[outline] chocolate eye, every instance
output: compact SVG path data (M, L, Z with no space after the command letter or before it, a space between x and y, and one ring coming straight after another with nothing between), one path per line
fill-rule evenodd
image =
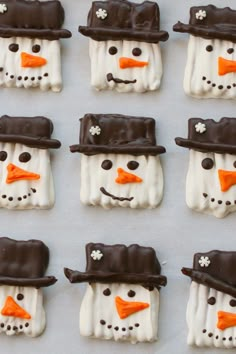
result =
M13 52L17 52L19 49L19 45L15 43L11 43L13 44L10 44L8 48L9 48L9 50Z
M131 290L128 290L130 291L126 294L130 297L134 297L136 295L135 291Z
M135 56L140 56L142 54L142 50L141 49L137 47L138 48L135 48L132 50L132 54Z
M209 305L214 305L216 302L216 298L214 297L210 297L207 301Z
M235 160L233 164L234 168L236 168L236 162Z
M17 300L19 300L20 301L24 299L24 295L20 293L18 294L17 295Z
M30 153L26 152L24 152L20 154L19 157L19 161L24 163L28 162L31 158L31 157Z
M114 46L113 46L109 48L109 54L114 55L118 52L117 48Z
M210 158L207 158L203 159L201 164L203 168L207 170L211 169L214 165L214 163L212 159Z
M127 167L131 170L134 170L138 168L139 167L139 163L136 161L130 161L127 163Z
M109 288L106 288L103 292L104 295L106 296L110 296L111 294L111 292Z
M37 53L39 52L41 48L40 45L36 45L38 44L32 46L32 52Z
M232 307L236 307L236 300L235 299L231 299L229 303L230 306Z
M212 45L208 45L207 47L206 45L206 51L211 52L213 51L213 46Z
M5 161L7 158L7 152L5 151L0 151L0 161Z
M228 54L232 54L234 51L234 49L232 48L230 48L227 50Z
M101 165L101 166L104 170L108 170L112 168L112 164L113 165L111 160L104 160Z

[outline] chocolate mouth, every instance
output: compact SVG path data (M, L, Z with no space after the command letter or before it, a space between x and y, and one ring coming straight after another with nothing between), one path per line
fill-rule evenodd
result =
M101 187L100 190L103 194L110 197L114 200L125 201L131 201L135 198L133 197L127 198L121 197L117 197L113 195L106 191L104 187Z
M209 198L212 203L217 203L219 205L225 204L226 206L235 205L236 205L236 200L235 200L232 202L228 200L224 202L223 201L219 199L219 200L213 197L208 196L208 194L206 193L204 193L202 194L204 198Z
M230 341L230 342L234 340L232 339L236 339L236 338L234 338L231 336L227 338L228 337L222 337L221 339L219 335L217 335L216 334L215 339L219 340L218 339L225 341ZM203 333L207 335L208 335L209 338L213 337L215 335L211 332L207 332L207 330L205 329L203 329L202 332Z
M29 192L29 193L22 196L20 196L16 198L15 199L15 200L19 201L21 201L28 198L29 197L33 194L37 192L38 191L34 188L31 188L32 193ZM1 197L3 199L9 199L7 200L11 202L14 201L14 199L12 196L7 196L6 194L2 194Z
M108 73L107 76L107 80L108 82L113 81L118 84L121 83L128 84L132 83L136 83L137 81L136 79L131 81L129 80L123 80L118 78L114 78L112 73Z
M33 82L37 80L39 81L43 80L43 79L48 77L50 75L47 72L39 76L34 76L28 77L30 76L24 76L22 75L16 76L12 74L10 74L7 72L6 71L5 76L10 78L10 80L14 80L19 82L20 81L31 81ZM3 68L0 68L0 72L4 71L3 70Z
M132 326L130 326L126 328L127 327L123 327L119 328L118 326L113 326L109 324L108 323L107 328L110 329L114 328L115 331L119 331L119 330L125 333L126 331L126 333L133 330L134 329L139 327L141 325L138 323L136 323ZM106 321L102 319L101 321L100 319L100 323L103 327L104 326L106 325Z
M236 87L236 83L233 83L226 86L225 87L221 84L218 85L210 80L208 80L206 76L203 76L202 79L204 81L210 86L212 86L214 88L219 88L217 89L222 90L226 88L226 89L231 90L229 89L234 88Z
M27 321L24 325L23 327L23 325L19 325L19 327L16 326L6 325L3 323L0 324L1 329L7 331L5 332L10 331L14 331L15 333L19 331L22 331L24 326L25 327L27 327L25 328L29 327L29 323Z

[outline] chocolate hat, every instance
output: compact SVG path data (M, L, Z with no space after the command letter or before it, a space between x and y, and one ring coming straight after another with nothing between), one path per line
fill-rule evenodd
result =
M49 262L49 249L43 242L38 240L18 241L6 237L2 237L0 240L0 285L30 286L38 288L52 285L58 280L53 276L43 276L46 270Z
M98 41L111 40L123 40L121 39L140 41L151 43L156 43L160 41L166 41L169 36L167 31L160 31L160 14L158 4L147 0L140 4L130 2L126 0L109 0L107 1L94 1L88 15L87 26L79 26L79 32L86 36Z
M182 268L182 273L190 277L194 281L230 295L236 298L236 271L235 273L236 265L236 252L230 251L231 252L224 251L214 250L209 252L203 253L198 253L194 255L193 268Z
M218 153L229 153L236 154L236 118L232 118L222 117L218 123L212 119L192 118L188 120L188 138L186 139L178 137L175 140L176 144L180 146L185 147L204 152L208 151Z
M61 29L64 19L64 10L61 4L58 0L46 1L42 1L35 0L31 1L25 0L2 0L0 3L0 37L8 38L16 36L19 37L26 37L43 39L54 40L61 38L67 38L71 37L71 32L65 29Z
M165 148L162 146L156 145L155 132L155 120L152 118L137 117L114 114L87 114L81 119L80 138L80 143L76 145L72 145L70 148L71 152L80 152L89 155L93 155L101 153L113 153L139 155L157 155L165 152Z
M165 276L160 275L161 267L154 249L150 247L142 247L136 244L128 246L119 244L110 246L99 243L90 243L86 245L86 253L87 263L86 272L73 271L67 268L64 268L65 275L71 283L88 282L111 283L122 283L139 284L145 286L154 286L158 288L166 285L167 281Z
M20 143L31 147L44 149L49 148L59 148L61 145L60 141L55 139L51 139L51 135L53 131L53 124L51 120L45 117L10 117L6 115L0 117L0 142L7 142Z
M231 9L228 7L222 8L218 8L212 4L207 6L198 6L190 8L190 17L189 24L184 24L180 22L180 21L173 26L173 30L177 32L188 33L192 35L202 37L206 39L215 39L228 40L236 43L236 11Z

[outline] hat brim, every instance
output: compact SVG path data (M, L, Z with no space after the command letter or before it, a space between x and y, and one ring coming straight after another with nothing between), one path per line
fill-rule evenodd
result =
M154 287L166 286L167 282L167 278L162 275L147 274L121 273L117 273L105 272L107 273L99 272L85 272L85 273L77 271L72 270L68 268L64 268L64 273L71 283L93 282L106 283L121 283L138 284L148 286L156 286Z
M201 152L205 152L224 153L236 154L236 145L217 144L209 143L203 143L196 141L191 140L178 137L175 139L176 144L182 147L183 147L196 150Z
M50 276L39 278L17 278L2 276L0 276L0 285L4 285L23 286L29 286L38 288L43 287L47 287L52 285L56 283L58 281L57 280L54 276Z
M77 152L83 153L87 155L94 155L102 153L106 154L109 153L126 154L130 154L135 156L144 155L158 155L166 152L166 149L162 146L155 146L125 145L110 146L104 145L83 145L77 144L79 145L74 145L70 146L70 150L72 153Z
M62 38L69 38L73 35L72 34L71 32L65 29L61 29L55 30L47 29L21 28L1 27L0 28L0 37L7 38L15 36L18 37L26 37L43 39L52 40L56 40Z
M42 138L32 137L20 135L2 134L0 134L0 142L5 142L18 143L35 148L43 148L41 149L53 148L55 149L60 148L61 144L59 140Z
M114 40L133 40L145 42L150 43L157 43L160 41L167 41L169 37L168 32L164 31L149 31L151 32L144 31L126 30L111 28L93 28L86 26L79 26L79 32L85 36L90 37L95 40L99 41Z
M192 35L200 37L207 39L217 39L226 40L234 42L236 42L236 25L228 25L224 24L220 25L221 24L210 27L201 25L198 26L196 25L185 24L179 21L179 22L174 25L173 27L173 31L177 32L186 33L192 34Z
M221 292L225 293L234 297L236 297L236 287L233 286L223 281L213 277L207 273L188 268L183 267L181 270L184 275L188 276L194 281L200 284L202 284Z

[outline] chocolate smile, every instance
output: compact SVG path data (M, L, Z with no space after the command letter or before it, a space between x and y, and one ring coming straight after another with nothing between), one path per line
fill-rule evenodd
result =
M221 336L217 335L216 334L215 339L219 340L218 339L224 340L222 341L228 341L226 340L231 341L233 340L233 337L231 336L227 338L225 337L220 338L220 337ZM209 338L213 337L215 335L211 332L207 332L207 330L205 329L203 329L202 332L203 333L207 335L208 335ZM236 337L235 338L236 340Z
M139 323L135 323L134 326L124 327L118 328L120 327L116 326L114 328L115 331L119 331L119 329L123 332L132 331L134 329L139 327L140 325ZM100 324L103 326L107 325L106 324L106 321L104 320L100 320ZM108 329L112 329L112 325L109 325L108 323L107 327Z
M209 197L207 193L204 193L202 194L204 198L209 198L212 203L214 203L214 202L218 204L218 205L222 205L223 203L227 206L233 205L235 204L236 206L236 200L235 200L232 202L228 200L224 202L221 200L216 199L213 197Z
M21 201L25 199L26 199L32 195L32 193L28 193L26 196L26 194L22 196L15 198L17 201ZM2 194L1 197L3 199L9 199L7 200L11 202L15 199L11 196L8 197L6 194ZM33 194L37 192L35 188L31 188L31 190L33 193Z
M121 197L117 197L113 195L106 191L104 187L101 187L100 190L103 194L110 197L114 200L125 201L131 201L135 198L133 197L127 198Z
M10 80L21 81L38 81L36 80L40 81L43 80L43 79L48 77L50 75L47 73L45 73L41 76L31 76L33 77L25 76L17 76L10 74L7 72L6 71L5 76L10 78ZM3 71L2 67L1 69L0 67L0 72Z
M112 73L108 73L107 76L107 80L108 82L113 81L118 84L121 83L128 84L132 83L136 83L137 81L136 79L131 81L129 80L123 80L118 78L114 78Z
M220 90L224 90L222 89L227 88L229 91L229 89L234 88L236 87L236 83L232 83L231 85L227 85L225 88L224 86L220 84L218 85L213 82L209 80L204 76L203 75L202 80L206 82L206 84L210 85L214 88L216 87Z

